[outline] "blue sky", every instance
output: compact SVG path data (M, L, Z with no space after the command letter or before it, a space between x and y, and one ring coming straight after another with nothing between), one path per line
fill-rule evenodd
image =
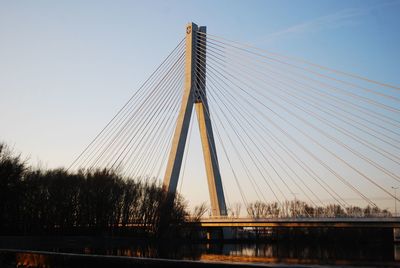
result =
M400 67L400 1L143 1L0 1L0 139L13 146L35 165L39 164L50 168L67 166L145 80L184 35L185 24L190 21L207 26L210 33L278 52L306 59L310 61L396 85L400 85L399 71ZM193 204L208 199L202 166L193 164L190 169L201 178L193 184L204 189L204 193L199 193L186 188L185 193L192 196ZM192 150L197 153L201 148L197 146Z

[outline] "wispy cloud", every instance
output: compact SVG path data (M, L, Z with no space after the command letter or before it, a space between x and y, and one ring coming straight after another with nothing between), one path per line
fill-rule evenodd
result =
M323 16L301 23L294 25L282 30L270 34L255 43L264 43L274 41L280 39L308 33L313 33L327 30L334 29L356 24L358 19L371 13L371 11L384 7L389 6L396 5L400 4L399 0L380 4L363 8L350 8L344 9L334 13Z

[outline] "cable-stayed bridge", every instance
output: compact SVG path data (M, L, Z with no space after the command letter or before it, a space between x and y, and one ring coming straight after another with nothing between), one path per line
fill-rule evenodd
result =
M254 201L273 202L275 206L287 209L288 200L303 200L309 204L309 209L304 212L312 219L319 208L332 204L345 211L357 205L369 206L372 210L382 205L382 200L389 200L391 205L399 200L395 191L400 182L400 88L395 86L292 57L264 50L207 33L205 28L190 22L186 28L185 36L144 83L69 167L73 169L89 169L106 168L115 170L128 178L163 178L164 189L172 194L180 189L179 181L185 177L188 149L194 121L198 123L208 184L213 219L226 216L240 203L246 209ZM399 228L398 220L381 218L380 222ZM209 221L228 226L225 219ZM248 220L236 219L238 223L248 224Z

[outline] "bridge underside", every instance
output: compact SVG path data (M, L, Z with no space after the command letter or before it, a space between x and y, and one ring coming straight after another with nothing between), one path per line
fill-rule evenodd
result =
M219 227L217 228L226 227L284 227L315 228L390 228L400 228L400 219L387 218L383 219L377 218L362 218L356 219L342 218L331 218L319 219L308 218L304 219L205 219L200 222L200 226L205 228L212 227Z

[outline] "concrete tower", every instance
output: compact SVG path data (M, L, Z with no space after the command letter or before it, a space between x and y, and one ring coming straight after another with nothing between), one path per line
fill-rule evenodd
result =
M173 138L167 166L164 178L163 185L164 189L169 193L174 194L176 191L189 127L193 106L195 106L198 120L206 171L212 211L212 216L226 216L227 212L219 167L217 155L209 112L205 86L206 82L206 41L206 35L198 32L206 33L206 27L202 26L198 27L195 23L189 23L186 28L186 43L185 74L184 91L179 114ZM197 56L199 48L202 52L201 55Z

